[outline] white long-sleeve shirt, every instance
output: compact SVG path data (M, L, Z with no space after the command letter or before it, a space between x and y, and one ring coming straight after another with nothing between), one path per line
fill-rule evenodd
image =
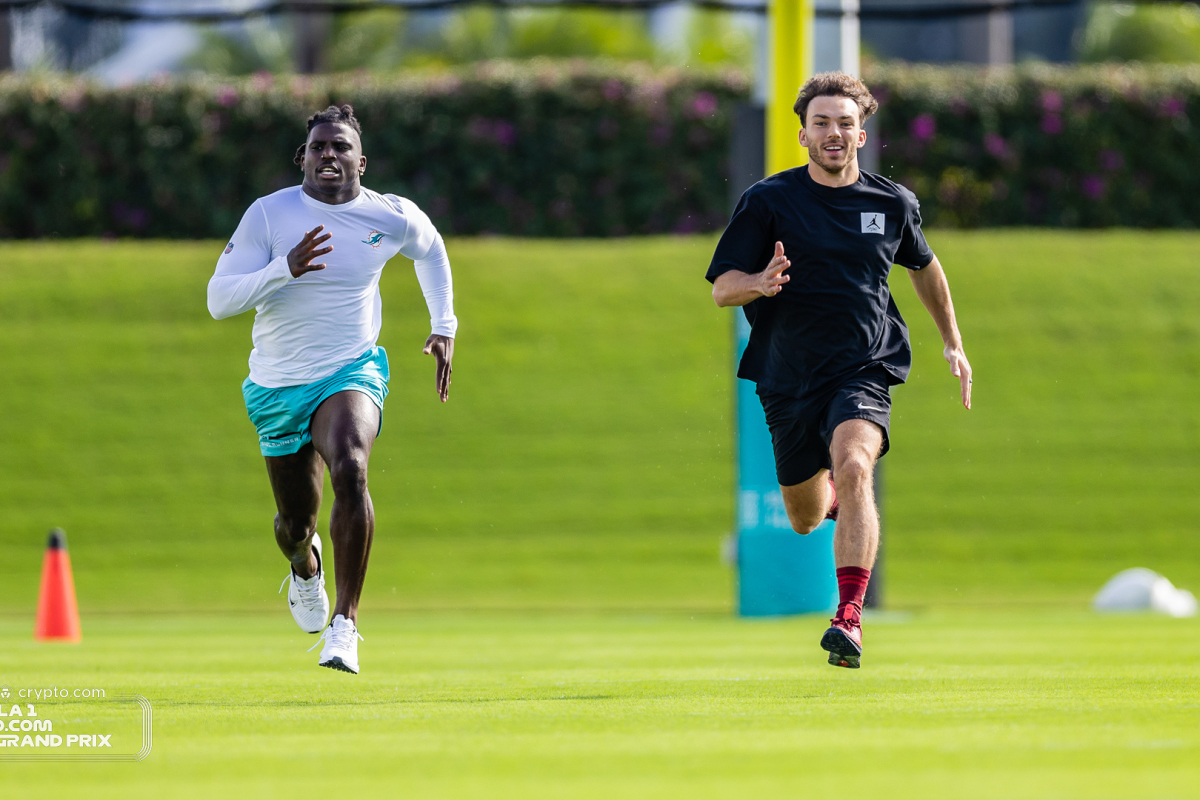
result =
M453 337L457 331L450 266L443 241L428 217L412 201L362 188L356 199L335 206L310 198L298 185L258 199L250 206L221 257L208 286L208 310L218 320L256 308L249 362L251 380L267 389L306 384L329 376L376 344L381 327L381 299L378 286L383 267L397 252L414 261L416 273L430 313L432 333ZM292 278L286 256L308 231L320 225L333 236L321 247L334 245L334 251L313 260L328 267Z

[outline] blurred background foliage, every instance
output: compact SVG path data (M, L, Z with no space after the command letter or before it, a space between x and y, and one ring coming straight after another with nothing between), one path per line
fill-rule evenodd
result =
M657 43L651 33L647 12L634 9L613 10L590 8L530 8L500 9L487 6L470 6L436 14L384 9L341 14L329 19L322 56L323 67L332 72L367 70L384 73L415 67L446 67L500 58L517 59L540 57L574 58L591 57L682 66L725 66L751 70L755 34L731 14L705 9L687 9L680 34L670 43ZM258 71L292 72L296 33L291 18L253 19L234 25L206 26L200 47L184 61L185 68L218 75L248 75Z
M1078 57L1082 62L1112 62L1137 61L1159 63L1200 63L1200 6L1194 3L1092 3L1089 9L1087 23L1079 38Z
M718 230L728 212L727 168L732 107L749 93L749 83L738 70L661 68L617 61L532 59L523 61L497 61L383 77L352 72L328 77L254 75L244 78L201 76L112 89L78 78L31 75L0 78L0 233L12 237L130 235L142 237L227 237L252 199L300 181L291 156L304 136L304 119L331 103L352 102L363 125L372 189L411 197L449 234L501 233L534 236L601 236Z
M968 67L951 68L892 64L873 67L866 79L882 105L876 122L882 147L881 172L913 190L920 199L926 222L955 227L1026 225L1060 227L1136 226L1192 228L1200 217L1200 176L1193 167L1200 159L1200 65L1106 65L1063 67L1033 64L1004 70Z
M362 120L373 189L411 197L448 233L541 236L600 236L721 230L728 216L731 119L736 105L750 98L750 83L743 70L660 67L616 60L496 60L381 76L366 72L328 76L190 77L112 90L76 77L12 76L0 80L0 233L11 237L125 235L144 237L222 237L235 227L242 211L256 196L297 183L291 155L303 135L303 119L331 102L352 102ZM891 65L873 65L864 76L881 103L874 134L881 146L879 171L917 193L926 223L951 227L1026 225L1058 227L1194 227L1200 216L1200 65L1021 66L1009 69Z

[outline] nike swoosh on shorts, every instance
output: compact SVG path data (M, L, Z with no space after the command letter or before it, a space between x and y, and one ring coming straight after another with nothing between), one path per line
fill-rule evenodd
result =
M867 410L874 410L882 412L885 410L883 409L872 406L865 405L861 403L858 404L858 409Z

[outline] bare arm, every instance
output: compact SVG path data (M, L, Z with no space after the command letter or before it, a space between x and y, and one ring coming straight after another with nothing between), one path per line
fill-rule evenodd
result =
M917 295L935 322L944 343L943 355L951 367L951 373L960 380L963 406L971 409L972 370L963 350L962 338L957 325L949 287L943 270L936 256L923 270L908 270Z
M736 270L732 270L721 275L713 283L713 297L717 307L743 306L760 297L772 297L781 291L783 284L789 281L791 276L781 275L790 265L790 261L785 257L782 242L776 242L774 256L763 272L750 274Z

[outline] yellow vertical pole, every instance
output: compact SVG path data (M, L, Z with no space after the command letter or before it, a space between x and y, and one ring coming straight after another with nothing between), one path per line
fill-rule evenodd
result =
M792 109L800 87L812 73L813 0L771 0L769 10L770 42L770 88L766 111L766 174L771 175L781 171L807 163L807 153L798 143L799 121Z

